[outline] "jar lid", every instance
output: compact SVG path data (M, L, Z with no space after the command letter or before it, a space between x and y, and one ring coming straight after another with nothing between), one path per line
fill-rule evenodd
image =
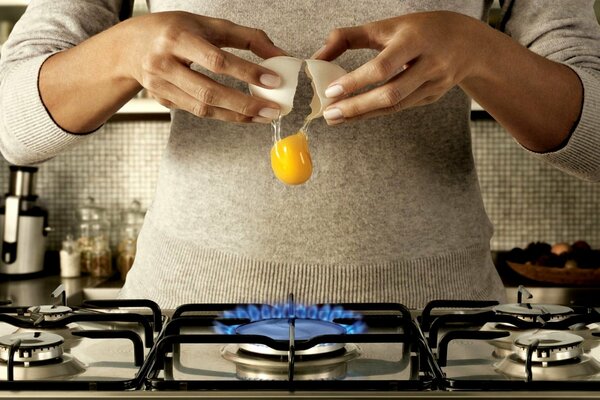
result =
M78 219L82 221L97 220L104 219L105 209L96 205L94 197L89 196L85 201L84 205L77 210L77 215Z
M123 211L121 215L122 219L121 220L123 224L140 226L143 222L145 215L145 210L142 210L141 203L137 200L133 200L129 207Z
M72 234L68 233L70 234L67 234L65 240L63 240L62 245L62 250L64 250L70 254L76 251L78 251L78 244L75 240Z

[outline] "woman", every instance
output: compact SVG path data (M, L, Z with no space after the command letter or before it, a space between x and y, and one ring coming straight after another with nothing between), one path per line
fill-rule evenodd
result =
M186 302L245 302L282 300L290 290L303 302L394 301L418 308L433 298L503 299L505 293L490 258L489 241L493 231L481 201L470 145L468 94L480 103L526 150L566 171L587 179L599 179L600 117L600 33L590 1L505 1L502 28L510 37L483 24L492 1L264 1L260 2L149 0L152 14L118 23L120 1L61 2L33 0L2 51L1 148L6 159L18 164L41 162L85 139L144 86L160 103L173 109L171 135L161 163L156 195L139 238L137 258L121 296L150 298L167 308ZM247 83L277 88L281 77L255 64L262 58L286 54L305 59L315 53L316 58L335 61L350 72L331 85L326 94L338 100L325 111L326 124L319 121L311 126L311 150L316 164L312 180L299 187L287 188L272 177L268 158L271 136L265 124L278 115L278 105L248 96ZM301 127L302 111L285 118L290 129ZM299 88L300 103L306 103L311 91Z

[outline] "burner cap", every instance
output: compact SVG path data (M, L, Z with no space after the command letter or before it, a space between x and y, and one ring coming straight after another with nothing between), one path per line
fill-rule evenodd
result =
M65 340L60 336L55 334L43 332L27 332L25 333L13 334L0 337L0 360L7 362L9 358L10 346L18 340L22 340L19 349L15 352L14 361L19 362L31 362L55 359L61 356L63 353L62 345Z
M238 351L239 346L231 344L223 348L221 353L224 358L235 363L237 377L241 379L254 380L284 380L288 379L289 367L287 360L284 358L265 357L261 355L252 354ZM326 380L343 379L347 371L347 362L358 357L360 353L358 347L352 344L347 344L344 350L325 357L300 357L295 361L294 368L294 380Z
M59 319L72 312L72 309L69 307L61 305L54 306L50 305L42 305L28 308L28 312L33 315L37 315L42 316L44 321L51 321Z
M550 320L554 321L563 319L573 313L573 309L565 306L544 304L516 303L512 304L504 304L496 306L492 309L497 313L515 316L521 319L535 321L538 316L546 315L550 316Z
M555 331L547 330L524 334L516 338L513 344L513 349L520 359L526 361L528 348L534 341L539 340L539 345L532 355L532 361L537 362L547 362L571 360L580 357L583 353L583 337L563 331Z
M240 326L236 328L236 334L257 335L266 336L279 341L288 341L289 337L289 323L287 318L277 318L251 322ZM342 326L333 322L310 319L295 319L295 341L306 341L318 336L331 334L334 335L346 334L346 329ZM338 350L344 347L344 343L330 343L326 344L319 344L309 349L295 352L299 355L310 355L327 353ZM262 344L251 344L245 343L239 345L240 349L256 353L268 355L283 355L288 352L276 350Z

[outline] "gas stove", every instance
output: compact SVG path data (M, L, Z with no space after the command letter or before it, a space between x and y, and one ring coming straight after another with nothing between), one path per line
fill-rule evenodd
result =
M292 294L284 304L185 304L174 310L161 310L150 300L107 300L86 302L78 306L66 305L64 290L60 287L52 293L51 304L26 307L0 306L0 397L65 397L67 393L84 397L290 397L437 397L463 395L471 397L486 397L494 393L507 396L550 395L570 398L600 393L600 314L597 309L533 303L526 289L520 288L516 303L502 304L492 301L434 300L422 310L410 310L398 303L359 303L304 305L295 303Z
M354 391L377 390L389 392L432 390L435 376L425 341L408 309L398 304L377 304L371 303L303 306L295 304L291 297L287 304L273 305L196 304L183 306L175 310L156 349L155 357L147 377L147 389L154 390L276 390L289 392L350 390Z
M0 395L5 395L4 391L41 390L57 390L66 391L87 390L115 391L136 389L140 387L144 374L144 364L161 332L165 318L156 304L147 300L106 300L90 302L77 307L67 307L64 288L60 285L51 295L54 304L26 307L0 306Z
M600 352L598 348L600 332L600 314L595 308L591 308L529 303L522 300L524 295L530 296L526 289L520 287L517 303L498 305L476 302L433 302L426 307L420 317L421 325L442 374L439 387L448 390L476 390L585 391L593 391L600 395ZM439 312L440 307L445 307L446 312ZM461 307L454 311L449 307ZM438 308L434 318L431 314Z

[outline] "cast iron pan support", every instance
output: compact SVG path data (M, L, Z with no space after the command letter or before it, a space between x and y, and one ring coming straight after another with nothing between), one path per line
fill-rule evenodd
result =
M433 309L442 308L460 308L458 309L470 308L474 309L491 307L499 304L499 301L484 301L462 300L432 300L425 306L421 314L420 321L423 331L428 331L433 319L431 313Z
M293 391L294 387L293 381L294 383L295 353L295 315L294 298L291 292L288 297L289 311L290 315L289 322L289 339L288 362L288 378L290 386L290 391Z
M19 339L14 342L10 345L7 363L7 381L13 381L14 379L14 357L16 352L17 352L21 345L21 340Z
M109 299L105 300L87 300L82 303L81 307L92 308L117 308L121 307L134 308L147 308L152 310L154 331L156 332L160 332L162 328L162 315L158 304L153 301L145 299Z
M139 335L133 331L123 330L90 330L88 331L76 331L72 332L72 335L82 337L93 339L127 339L132 342L134 350L134 358L135 366L142 366L144 359L143 343Z
M441 338L438 348L438 363L440 367L444 367L447 365L448 353L448 345L453 340L461 339L484 340L493 340L509 336L511 334L506 331L499 331L495 332L489 331L450 331Z
M527 353L525 366L526 372L526 382L531 382L532 380L532 359L533 353L537 351L540 341L539 339L535 339L527 348Z
M488 322L505 323L511 324L520 329L534 329L542 327L542 324L534 322L525 321L510 315L498 314L493 311L487 311L482 313L472 314L449 314L438 317L432 322L430 327L428 340L430 348L436 348L438 333L442 326L452 323L469 323L481 326Z

